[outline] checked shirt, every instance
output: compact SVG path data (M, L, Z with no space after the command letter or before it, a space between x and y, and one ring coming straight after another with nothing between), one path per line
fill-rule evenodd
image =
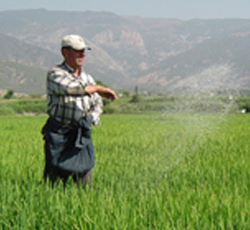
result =
M92 116L94 125L100 125L100 116L103 110L103 106L101 97L96 93L90 95L85 92L85 87L90 84L92 85L96 84L93 78L82 70L80 76L76 77L73 74L74 71L65 63L63 63L54 67L48 72L47 77L47 113L57 121L69 126L72 125L77 124L78 120L88 114Z

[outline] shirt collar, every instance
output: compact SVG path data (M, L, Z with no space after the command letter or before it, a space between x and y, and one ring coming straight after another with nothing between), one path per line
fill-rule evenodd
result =
M71 73L73 74L75 72L74 69L67 64L65 63L67 62L63 62L64 67Z
M74 70L74 69L67 64L65 63L67 62L63 62L62 65L63 67L64 65L64 67L69 73L73 75L75 71ZM86 75L83 68L82 66L80 74L78 77L80 77L84 79L85 81L86 79ZM75 76L74 77L75 79Z

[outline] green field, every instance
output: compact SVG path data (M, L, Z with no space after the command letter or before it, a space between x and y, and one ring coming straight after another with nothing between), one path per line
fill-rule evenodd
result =
M250 117L246 114L229 115L215 114L172 114L163 113L147 115L103 115L101 127L94 127L92 135L95 147L96 166L93 170L93 187L85 190L76 187L73 182L69 181L64 191L62 184L57 185L53 189L41 182L44 159L42 138L40 131L47 116L1 116L0 123L1 130L0 135L1 139L0 152L1 156L0 167L0 230L8 229L15 230L33 230L37 229L50 230L83 230L87 229L104 230L115 230L174 229L178 230L187 229L191 230L250 229L250 140Z

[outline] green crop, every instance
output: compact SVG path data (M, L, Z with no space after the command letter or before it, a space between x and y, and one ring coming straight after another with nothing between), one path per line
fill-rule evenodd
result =
M249 229L250 217L250 159L249 151L250 117L246 114L231 115L205 114L153 114L149 115L103 115L101 127L93 127L92 137L94 142L96 164L93 170L93 186L84 190L78 187L70 180L64 189L61 182L53 188L42 182L42 178L44 159L42 136L40 132L47 116L2 116L0 120L1 131L0 136L0 230L10 229L35 230L81 230L90 229L101 230L105 229L112 230L156 229L160 230L205 229L218 230Z

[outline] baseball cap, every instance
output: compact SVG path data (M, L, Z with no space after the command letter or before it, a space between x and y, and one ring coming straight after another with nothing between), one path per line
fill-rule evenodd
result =
M64 37L61 42L61 48L66 47L70 47L76 50L81 50L86 49L91 50L91 48L90 47L86 45L84 40L81 36L77 35L68 35Z

